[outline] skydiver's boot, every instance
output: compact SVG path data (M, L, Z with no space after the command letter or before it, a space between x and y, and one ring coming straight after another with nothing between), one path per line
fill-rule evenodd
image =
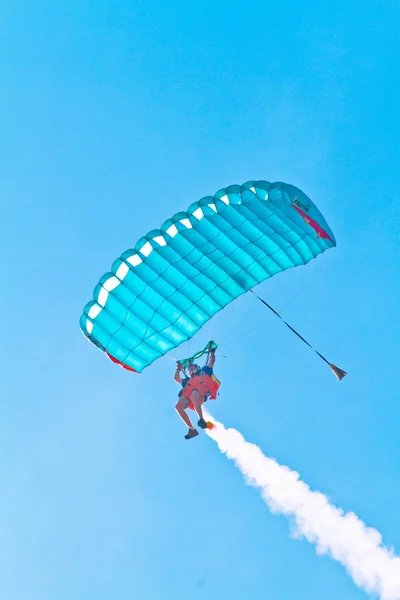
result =
M184 436L185 438L186 439L190 439L199 435L198 431L195 429L189 429L188 433Z
M205 418L200 418L198 422L198 426L203 429L206 429L207 427L207 422L203 419Z

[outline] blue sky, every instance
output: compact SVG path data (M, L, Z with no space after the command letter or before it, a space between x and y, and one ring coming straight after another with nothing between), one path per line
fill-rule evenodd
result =
M338 563L318 555L308 542L291 539L289 522L268 512L257 492L244 484L240 474L205 435L186 443L185 428L173 412L177 389L172 379L174 363L161 359L137 377L113 365L82 336L77 321L97 281L117 256L175 212L229 184L254 179L289 182L303 189L321 210L336 235L338 246L307 266L289 271L259 286L257 290L326 357L350 373L340 385L327 368L250 294L241 298L207 324L192 341L174 354L184 356L213 338L221 344L215 370L223 383L219 400L211 408L220 421L237 428L268 455L298 471L305 482L382 532L385 543L400 552L398 411L400 328L398 309L400 212L397 195L399 164L399 5L392 1L315 2L202 2L38 0L34 3L3 1L0 10L0 152L2 293L0 297L2 345L0 351L2 369L0 465L0 595L8 600L198 599L351 600L365 597Z

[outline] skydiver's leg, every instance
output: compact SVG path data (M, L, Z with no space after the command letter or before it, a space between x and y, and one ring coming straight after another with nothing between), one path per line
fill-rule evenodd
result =
M202 406L201 398L198 391L194 390L191 394L190 398L196 412L199 418L198 424L201 428L205 429L207 426L206 422L203 417Z
M203 416L199 392L197 390L193 390L191 394L190 399L199 418L203 418Z
M187 409L189 405L189 400L181 396L175 406L176 410L183 421L187 426L190 429L195 429L185 409Z
M186 439L190 439L199 435L198 431L194 428L188 415L185 410L189 405L189 400L181 396L175 406L176 410L181 418L188 427L189 428L188 433L184 437Z

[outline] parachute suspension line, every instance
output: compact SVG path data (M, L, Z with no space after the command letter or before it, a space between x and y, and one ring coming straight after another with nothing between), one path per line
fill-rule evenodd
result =
M162 358L169 360L173 362L177 362L178 359L176 358L165 355L163 355Z
M252 290L249 291L255 296L268 308L280 319L283 321L286 326L310 348L326 363L327 363L334 374L339 381L340 381L346 376L347 372L343 370L331 363L321 354L316 350L294 329L280 316L278 312L273 309L267 302L260 297Z
M287 299L283 304L282 307L286 307L287 305L292 303L304 290L309 288L315 285L317 279L321 277L323 271L326 267L324 266L320 271L316 278L314 280L297 290L295 294ZM233 344L239 339L248 335L260 329L272 316L272 315L263 320L259 322L257 326L243 333L238 335L234 338L229 341L222 344L218 347L222 347ZM222 356L221 354L217 356Z

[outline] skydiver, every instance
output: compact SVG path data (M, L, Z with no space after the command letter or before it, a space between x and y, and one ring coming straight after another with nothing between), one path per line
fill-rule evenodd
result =
M207 422L203 419L202 405L211 396L215 397L217 386L212 378L215 359L215 348L210 347L208 358L206 365L201 368L196 364L189 364L188 369L189 373L189 377L181 377L182 372L185 376L184 367L178 362L174 378L178 384L182 385L182 389L179 393L179 399L175 406L176 410L183 421L189 429L184 439L190 439L200 434L193 425L186 411L188 408L195 411L199 417L198 426L203 429L207 429Z

